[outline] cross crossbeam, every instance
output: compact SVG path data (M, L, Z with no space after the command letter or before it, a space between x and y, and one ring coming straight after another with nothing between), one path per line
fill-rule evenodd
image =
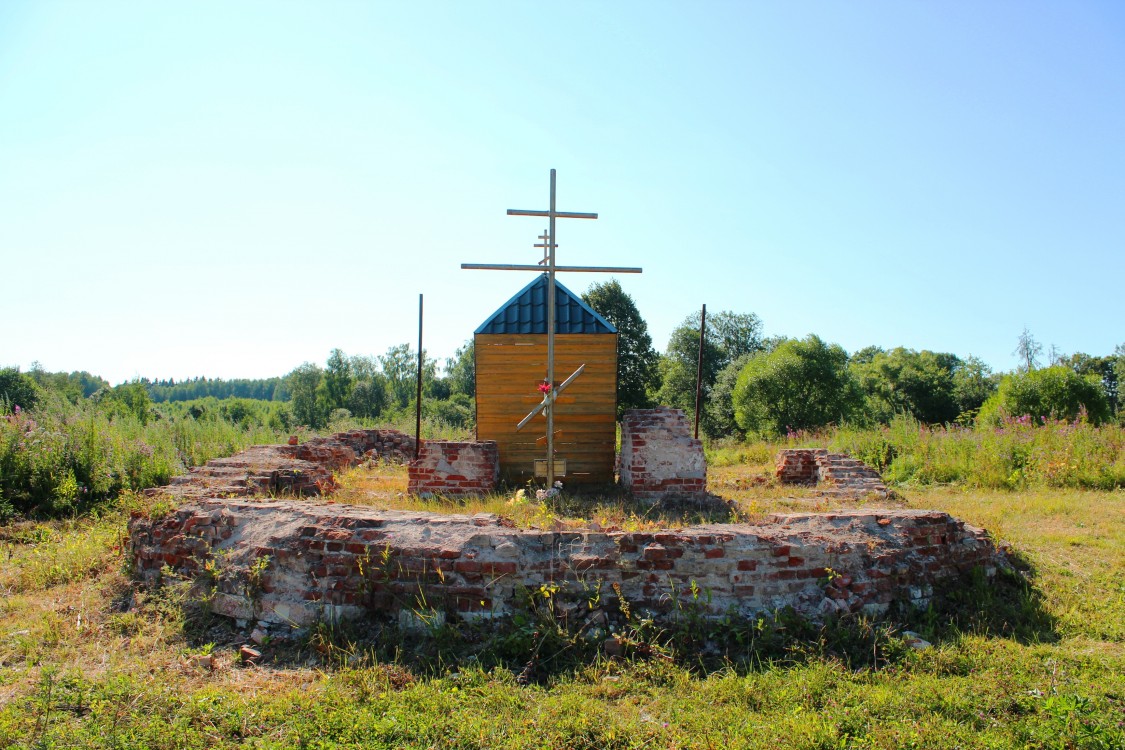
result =
M556 272L627 273L641 273L642 269L638 267L606 267L584 266L546 266ZM546 267L542 264L535 265L525 264L477 264L463 263L460 267L464 270L498 270L521 271L532 271L543 272Z

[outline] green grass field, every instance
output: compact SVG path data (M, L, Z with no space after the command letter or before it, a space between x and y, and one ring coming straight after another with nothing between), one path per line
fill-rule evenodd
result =
M0 526L0 747L53 748L386 747L443 748L1125 748L1125 493L1062 489L1011 492L922 488L902 490L904 506L943 509L1012 543L1031 581L1036 623L1009 631L985 624L954 627L932 615L911 625L935 641L931 649L886 648L877 668L859 667L810 641L749 665L703 669L685 653L658 649L624 659L579 660L528 684L512 669L483 669L469 661L435 666L403 647L397 655L348 633L318 631L305 641L268 651L264 664L243 667L236 655L246 636L203 614L181 587L136 593L126 575L122 549L127 499L98 517ZM737 463L711 471L712 490L738 503L745 518L796 507L828 509L832 503L752 481L756 467ZM339 500L419 508L421 502L401 495L406 480L400 468L349 474ZM513 506L497 496L480 502L479 509L515 515L520 523L575 522L582 511ZM661 522L612 502L587 507L586 522L646 525Z

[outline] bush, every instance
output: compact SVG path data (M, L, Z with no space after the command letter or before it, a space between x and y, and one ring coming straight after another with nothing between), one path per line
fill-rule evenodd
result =
M7 367L0 370L0 414L12 414L18 406L21 410L34 408L40 397L40 389L31 377L20 372L18 368Z
M863 404L863 394L857 381L848 368L848 355L839 345L827 344L814 334L803 339L786 341L769 353L758 353L751 357L738 377L733 394L735 417L740 427L749 432L768 434L783 434L789 431L820 427L833 423L841 423L859 413Z
M137 389L128 387L125 400L112 391L104 392L101 398L84 399L73 405L62 393L46 392L37 408L0 418L0 518L18 513L42 516L57 516L87 510L117 496L120 492L164 485L176 474L216 457L230 455L256 443L280 442L287 434L268 425L282 405L222 404L212 398L200 403L177 402L153 409L147 401L136 399ZM243 418L240 422L229 421L222 416L224 411ZM256 413L258 418L248 417L247 409Z
M996 393L984 403L978 416L978 424L995 427L1000 426L1009 418L1026 418L1030 423L1043 424L1053 420L1075 421L1083 415L1094 425L1100 424L1110 419L1110 409L1102 386L1096 377L1079 375L1069 367L1056 366L1048 368L1004 376Z

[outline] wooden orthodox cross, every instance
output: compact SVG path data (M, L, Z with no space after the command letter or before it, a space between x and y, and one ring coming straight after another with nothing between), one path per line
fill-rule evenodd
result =
M556 169L550 169L549 210L526 210L508 209L506 215L544 217L549 219L547 232L539 237L545 242L534 247L544 247L545 259L537 264L462 264L461 269L478 270L502 270L547 272L547 390L541 403L518 424L522 427L539 412L543 412L547 420L546 441L546 479L548 488L554 485L554 406L558 392L571 383L582 371L584 364L557 388L555 387L554 358L554 343L556 331L555 310L556 306L555 289L555 273L561 272L642 273L642 268L626 267L561 266L556 265L557 236L555 223L557 218L598 219L598 213L561 212L556 210Z

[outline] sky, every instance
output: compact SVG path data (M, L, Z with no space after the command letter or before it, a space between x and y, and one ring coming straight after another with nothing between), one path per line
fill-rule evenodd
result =
M999 371L1015 368L1017 338L1025 326L1045 347L1104 356L1125 340L1125 8L1120 2L454 2L4 2L0 8L0 366L89 371L107 378L275 377L306 361L324 363L332 349L370 356L417 338L418 294L425 295L424 347L445 359L532 277L527 273L460 270L460 263L535 263L545 219L506 216L505 209L546 209L550 168L558 169L558 210L599 213L598 221L558 220L559 263L643 267L645 273L620 277L662 351L673 329L700 308L758 314L768 336L818 335L851 351L870 345L974 354ZM612 276L562 273L559 280L577 293Z

